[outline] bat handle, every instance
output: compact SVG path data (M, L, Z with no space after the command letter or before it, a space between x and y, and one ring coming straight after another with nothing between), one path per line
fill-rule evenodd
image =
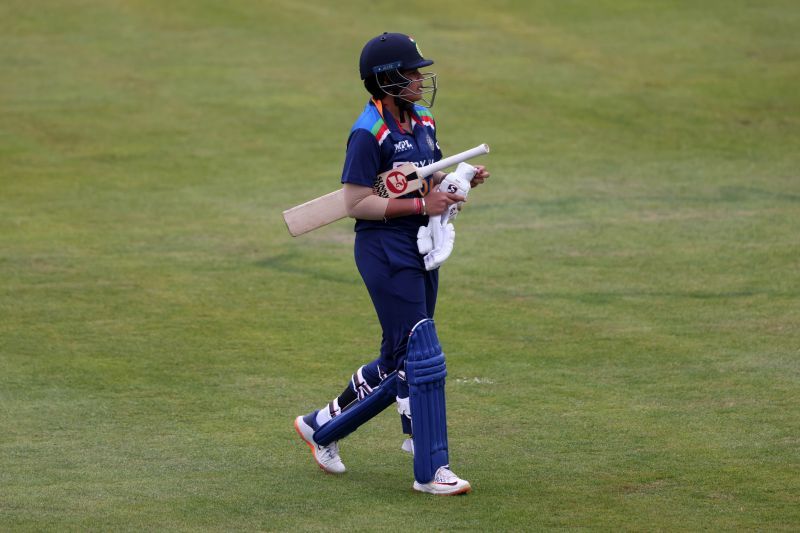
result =
M473 148L440 160L430 165L418 168L416 172L421 179L429 176L436 172L465 161L474 157L485 154L488 154L490 150L488 145L484 143Z

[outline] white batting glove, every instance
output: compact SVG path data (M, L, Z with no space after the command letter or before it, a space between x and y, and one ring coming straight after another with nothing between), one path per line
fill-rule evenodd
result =
M445 192L458 194L462 196L466 199L471 189L471 181L477 171L476 168L466 163L460 163L454 172L447 174L443 180L439 185L437 190ZM447 217L448 221L454 219L459 212L463 202L459 202L450 206L447 213Z
M418 230L417 241L419 252L424 255L424 263L428 271L438 268L451 254L454 246L455 232L454 226L450 223L458 214L463 201L450 206L446 212L440 215L430 217L428 226L423 226ZM460 163L454 172L447 174L436 190L458 194L466 198L471 188L470 183L476 172L476 168L466 163Z
M423 255L427 254L433 250L433 242L431 232L429 226L420 226L418 232L417 237L417 241L418 249L419 253Z
M430 226L432 235L433 249L424 256L424 261L427 272L436 269L448 259L454 249L455 231L453 224L449 223L442 225L443 214L432 218Z

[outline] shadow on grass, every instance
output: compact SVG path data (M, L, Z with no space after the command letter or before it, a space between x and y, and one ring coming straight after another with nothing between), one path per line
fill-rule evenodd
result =
M779 202L783 201L796 203L800 201L800 195L786 192L775 192L755 187L737 186L725 186L720 189L720 196L719 201L724 202L740 202L752 198L763 199Z
M715 292L711 291L660 291L631 290L627 291L571 293L563 292L536 292L528 294L509 294L513 298L537 299L546 300L567 300L585 303L602 304L625 298L646 299L683 299L706 300L730 300L766 296L772 298L788 298L793 299L800 296L800 291L754 290L730 291Z
M255 262L257 266L277 272L304 276L312 279L346 284L351 285L358 285L362 282L355 270L346 274L341 274L325 268L325 265L316 260L298 252L287 252L264 258Z

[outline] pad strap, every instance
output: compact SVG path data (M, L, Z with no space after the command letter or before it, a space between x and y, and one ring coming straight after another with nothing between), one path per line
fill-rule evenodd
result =
M397 389L396 384L397 377L396 372L389 375L364 398L353 402L348 406L337 416L317 429L312 437L319 446L326 446L332 442L342 439L395 402Z

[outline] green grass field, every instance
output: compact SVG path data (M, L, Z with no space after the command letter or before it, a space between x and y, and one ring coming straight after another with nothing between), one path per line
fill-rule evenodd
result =
M794 0L405 2L70 0L3 1L0 13L0 531L208 530L728 530L797 531L800 527L800 4ZM435 62L441 85L435 108L441 144L449 154L487 141L493 153L482 160L494 174L459 218L456 250L443 270L436 320L449 365L448 392L451 458L455 472L473 482L474 492L464 498L432 498L412 492L411 460L401 452L398 416L390 409L341 444L346 476L322 475L291 427L292 418L337 395L351 372L378 352L379 326L352 259L352 222L344 221L295 240L284 229L281 210L337 188L348 130L367 99L357 75L357 57L365 40L384 30L411 32Z

